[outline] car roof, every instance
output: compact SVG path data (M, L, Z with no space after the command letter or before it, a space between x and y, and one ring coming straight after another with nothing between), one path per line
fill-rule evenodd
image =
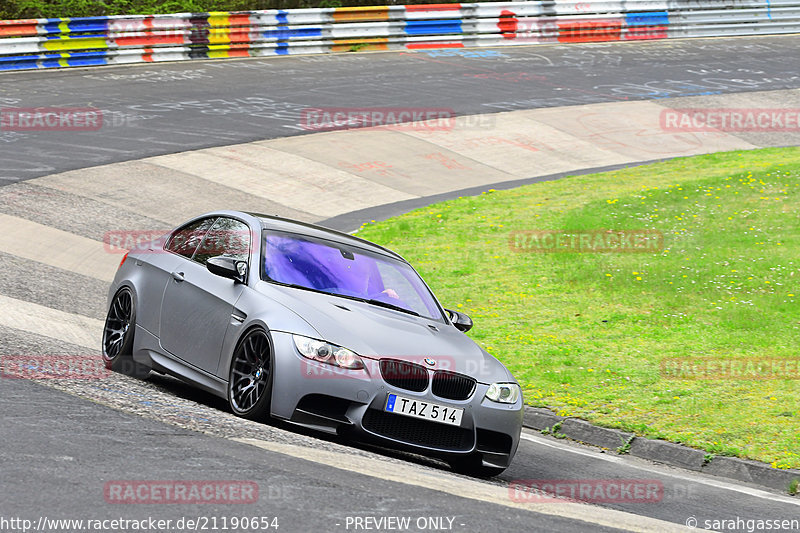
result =
M318 225L287 218L276 215L268 215L257 213L245 213L258 219L263 229L274 230L298 234L326 240L341 244L355 247L382 254L406 262L399 254L379 245L352 235Z

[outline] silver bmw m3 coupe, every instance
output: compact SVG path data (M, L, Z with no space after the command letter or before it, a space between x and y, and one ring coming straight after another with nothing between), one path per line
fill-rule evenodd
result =
M103 358L110 369L142 376L154 371L171 375L228 400L232 412L247 419L278 418L313 429L444 459L457 471L480 476L498 475L509 465L518 445L524 409L519 385L505 367L464 334L473 324L467 315L443 308L417 272L397 253L356 237L314 225L272 216L221 210L199 216L146 246L129 252L123 259L109 291L109 308L102 341Z

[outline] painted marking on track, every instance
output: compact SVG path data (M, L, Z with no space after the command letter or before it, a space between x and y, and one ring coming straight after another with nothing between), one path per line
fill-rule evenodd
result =
M788 503L793 505L800 506L800 500L754 488L738 486L728 482L705 478L688 474L681 474L669 471L658 465L638 465L621 456L609 455L573 447L555 444L543 438L535 436L523 431L521 435L521 439L555 449L617 464L621 464L629 468L634 468L645 471L682 480L714 487L720 489L733 491L774 502Z
M104 281L112 281L121 258L106 252L103 243L25 219L0 213L0 250L13 255L42 263L75 273L95 278Z
M90 317L65 312L37 304L0 295L0 325L38 335L77 345L91 350L99 352L104 322Z
M490 484L460 477L444 472L417 468L412 465L389 463L375 458L356 456L324 450L247 438L231 438L230 440L258 447L273 452L376 478L437 491L465 498L546 515L585 522L589 524L630 531L641 531L686 532L683 524L673 523L621 511L572 502L544 503L514 502L509 496L508 486Z

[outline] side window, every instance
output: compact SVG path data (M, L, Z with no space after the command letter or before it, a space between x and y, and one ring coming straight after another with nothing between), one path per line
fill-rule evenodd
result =
M212 217L200 220L189 224L175 231L171 236L165 248L170 251L187 258L190 260L201 241L213 224L216 219Z
M208 232L194 255L193 260L204 265L209 258L217 256L226 256L246 261L249 259L249 254L251 237L249 227L243 222L226 217L220 217Z

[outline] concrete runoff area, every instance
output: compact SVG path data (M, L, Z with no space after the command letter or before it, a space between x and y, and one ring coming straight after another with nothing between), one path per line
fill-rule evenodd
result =
M422 123L406 127L396 126L326 132L181 153L72 171L39 178L27 183L107 204L172 226L197 214L224 206L238 209L273 213L309 221L318 221L352 211L469 188L585 169L731 150L793 144L800 140L800 132L789 132L760 139L722 131L677 133L661 128L662 112L684 106L681 98L659 102L615 102L551 109L526 110L455 119L450 130L433 129ZM704 98L706 106L728 107L729 94ZM754 98L777 99L782 95L750 93ZM782 91L786 98L797 98L800 90ZM14 194L15 184L3 188L5 194ZM475 129L482 118L487 127Z

